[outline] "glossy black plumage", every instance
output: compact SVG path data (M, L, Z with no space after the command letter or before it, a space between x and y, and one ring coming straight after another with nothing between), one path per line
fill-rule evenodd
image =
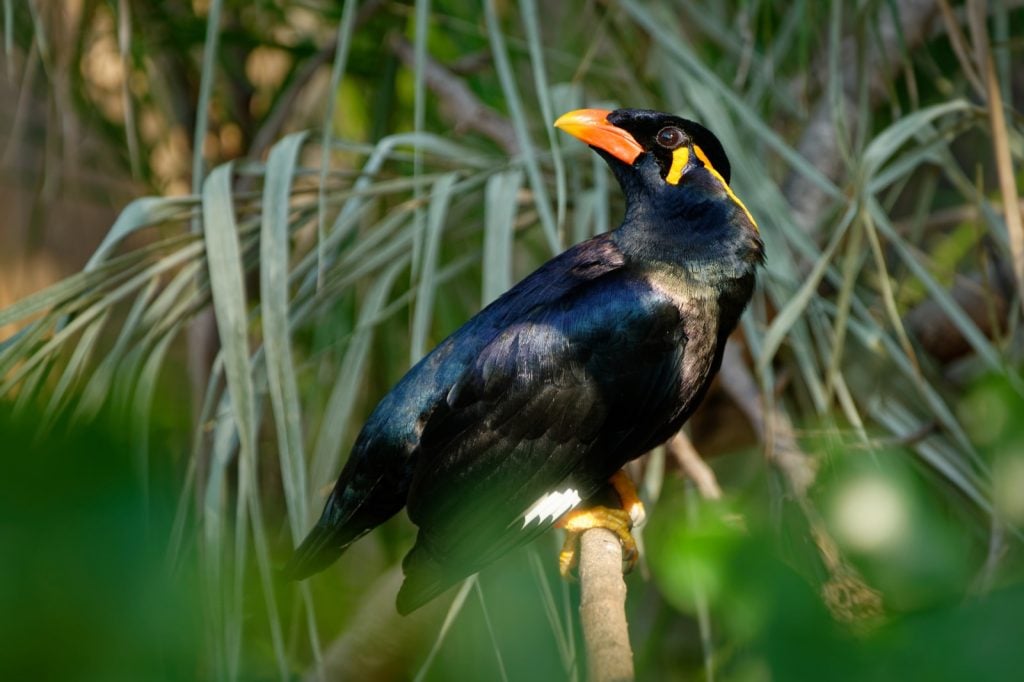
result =
M699 403L719 365L724 344L753 292L755 270L762 260L761 241L749 214L727 187L731 170L720 144L709 131L692 122L656 112L621 109L607 114L606 125L631 134L640 155L627 164L617 146L594 147L608 161L627 198L626 214L619 229L574 246L542 266L460 328L417 364L379 404L363 427L319 522L298 549L287 570L295 578L305 577L332 562L354 540L405 507L420 533L404 564L406 579L398 598L399 611L407 613L515 547L549 529L556 517L526 518L528 510L548 492L572 490L585 501L625 463L671 437ZM657 142L666 127L681 130L689 154L675 154Z

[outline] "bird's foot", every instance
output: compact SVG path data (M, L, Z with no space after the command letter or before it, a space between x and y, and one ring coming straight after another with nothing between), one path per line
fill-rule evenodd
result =
M635 566L638 559L637 543L631 532L632 528L642 525L646 517L645 509L638 496L635 486L626 473L620 470L609 481L610 486L618 496L620 504L619 508L600 505L574 510L564 515L557 525L568 532L559 556L559 569L563 578L569 578L579 562L580 537L582 533L593 528L605 528L616 534L622 544L623 554L623 572L628 574Z
M632 521L630 515L625 510L600 506L568 513L561 525L568 531L559 556L559 569L563 578L569 578L579 562L580 537L582 533L593 528L605 528L616 534L622 544L623 552L623 572L629 572L634 567L638 556L636 542L631 533Z

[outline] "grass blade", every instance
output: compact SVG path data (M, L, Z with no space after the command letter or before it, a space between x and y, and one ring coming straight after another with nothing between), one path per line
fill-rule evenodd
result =
M276 426L280 467L291 529L294 537L299 537L307 512L307 492L302 431L302 413L290 338L289 307L289 214L291 191L296 172L297 158L307 136L305 131L288 136L273 146L268 157L263 196L263 212L260 242L260 288L265 368L272 410Z
M351 0L344 3L336 37L337 46L332 68L325 113L321 141L321 163L318 187L317 236L317 290L322 285L325 251L326 203L327 175L330 163L331 146L330 142L333 131L336 101L341 82L347 63L354 23L356 0Z
M724 83L698 58L689 50L670 24L657 21L647 9L635 0L622 0L621 6L658 44L682 66L698 77L700 81L733 110L756 135L758 139L781 155L796 171L805 176L831 198L842 199L841 191L820 171L814 167L765 123L759 113L748 105Z
M222 347L230 409L222 418L239 440L237 503L236 507L233 592L234 596L233 611L227 625L228 678L238 679L240 667L244 597L244 573L246 562L250 500L256 447L256 415L254 391L249 362L247 325L248 319L241 250L232 194L232 163L215 168L202 186L202 210L208 269L216 321Z
M817 289L831 262L832 257L853 221L858 211L856 205L851 205L832 236L822 255L795 294L789 297L787 302L772 322L763 338L761 352L758 361L758 372L762 371L765 366L773 360L781 344L816 294Z
M558 229L552 214L547 192L529 133L527 121L522 100L519 95L505 45L498 19L495 0L483 0L485 12L485 21L497 72L520 147L522 158L533 195L533 201L537 209L552 254L558 254L562 249Z
M203 143L207 133L210 102L215 76L215 68L218 51L220 34L220 20L223 2L219 0L210 0L208 10L203 56L195 123L193 135L192 182L192 193L199 196L201 188L205 194L204 178L205 170L203 155ZM201 229L197 221L193 221L192 232L197 232Z
M435 657L443 644L452 625L464 606L469 593L473 588L478 578L476 573L463 582L448 611L433 645L424 662L414 678L414 682L423 682Z
M482 298L485 306L510 288L512 280L513 229L517 206L517 196L523 179L521 171L507 171L493 176L487 181L485 200L485 229L483 271L484 273Z
M436 279L441 241L453 189L458 176L453 173L444 176L435 184L432 192L427 221L427 235L422 267L420 273L411 333L410 362L412 365L425 355L433 308L434 296L437 289Z
M565 169L557 134L553 124L556 115L553 109L548 85L535 0L520 0L523 26L526 33L535 88L540 106L542 120L549 124L545 126L555 175L556 217L556 228L560 243L564 239L564 228L567 200Z

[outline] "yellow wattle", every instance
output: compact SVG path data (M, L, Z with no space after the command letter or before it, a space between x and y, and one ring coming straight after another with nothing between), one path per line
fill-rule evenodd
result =
M727 194L745 213L753 226L755 230L759 230L757 223L750 212L741 200L735 194L719 172L713 166L701 147L694 145L695 154L703 163L712 175L721 183ZM671 170L667 179L670 183L675 184L678 182L678 177L676 182L671 182L672 172ZM674 158L672 169L674 172L676 164Z

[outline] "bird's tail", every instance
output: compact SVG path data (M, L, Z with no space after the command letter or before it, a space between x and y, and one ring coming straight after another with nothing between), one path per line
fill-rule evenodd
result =
M327 525L320 522L313 528L302 542L295 550L289 561L282 570L283 577L290 580L302 580L324 569L340 557L341 555L362 533L345 526L340 527Z
M358 514L359 507L344 504L345 496L339 495L337 487L326 503L320 519L297 548L282 572L286 579L301 580L324 569L340 557L349 546L376 524Z
M438 564L419 547L414 547L407 555L403 563L405 578L397 597L396 606L400 614L406 615L415 610L442 592L450 583L446 580Z
M473 573L475 571L465 571L452 572L441 565L424 547L417 544L406 556L403 562L404 581L397 596L396 605L398 612L404 616L419 608Z

